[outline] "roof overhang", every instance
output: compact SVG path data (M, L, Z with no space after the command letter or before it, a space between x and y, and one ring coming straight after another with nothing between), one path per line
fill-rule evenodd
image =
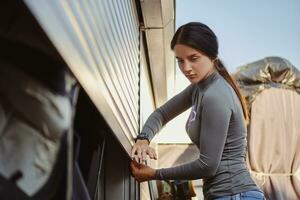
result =
M141 0L141 5L144 22L144 29L146 34L146 38L148 49L148 53L150 65L151 74L153 85L155 105L158 107L164 103L169 97L173 95L175 79L175 60L174 55L170 47L170 43L172 38L174 34L175 26L175 0Z

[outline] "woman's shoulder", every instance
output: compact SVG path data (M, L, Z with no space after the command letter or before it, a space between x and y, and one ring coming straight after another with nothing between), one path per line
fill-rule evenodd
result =
M234 91L232 87L228 84L226 80L220 79L219 79L216 81L208 87L203 96L203 102L206 103L216 103L231 107L233 106L233 96Z

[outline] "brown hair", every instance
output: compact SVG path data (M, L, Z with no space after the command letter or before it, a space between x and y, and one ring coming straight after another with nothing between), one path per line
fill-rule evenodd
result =
M231 86L233 88L239 99L243 110L243 113L246 124L249 122L248 110L246 102L235 81L228 72L225 66L222 61L218 57L218 41L216 36L212 30L206 25L202 23L198 22L190 22L178 28L172 39L171 44L171 49L175 49L174 48L176 44L183 44L191 47L207 55L214 63L215 67L219 73Z

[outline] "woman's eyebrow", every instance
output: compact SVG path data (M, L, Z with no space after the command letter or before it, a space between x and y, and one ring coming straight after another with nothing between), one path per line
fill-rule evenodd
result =
M197 55L199 54L196 53L189 55L188 58L191 58L195 56L199 56Z
M186 57L190 58L196 56L198 56L198 53L194 53L194 54L189 55ZM176 59L182 59L180 57L176 56Z

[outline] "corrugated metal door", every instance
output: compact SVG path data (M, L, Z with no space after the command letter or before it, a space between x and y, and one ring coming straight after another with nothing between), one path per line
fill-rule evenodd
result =
M49 37L50 38L94 103L112 129L123 146L129 154L131 147L132 139L138 131L139 112L139 25L135 2L131 0L109 0L71 1L53 0L49 1L31 0L25 0L27 5L38 20Z

